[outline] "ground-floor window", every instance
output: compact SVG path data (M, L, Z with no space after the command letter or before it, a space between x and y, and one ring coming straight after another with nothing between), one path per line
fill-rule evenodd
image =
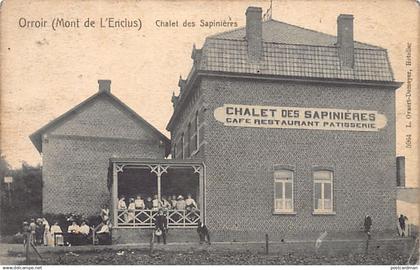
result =
M319 170L313 172L314 192L314 213L326 213L333 212L333 172L326 170Z
M286 213L293 212L293 171L289 170L276 170L274 173L274 213Z

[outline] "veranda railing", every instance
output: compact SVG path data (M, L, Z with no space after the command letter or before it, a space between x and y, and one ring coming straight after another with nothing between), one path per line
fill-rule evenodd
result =
M128 227L149 228L153 228L155 225L155 218L158 214L158 210L142 209L137 209L135 210L118 210L118 227ZM200 216L200 209L182 210L171 209L169 210L165 210L164 213L167 218L168 223L168 227L175 228L197 227Z

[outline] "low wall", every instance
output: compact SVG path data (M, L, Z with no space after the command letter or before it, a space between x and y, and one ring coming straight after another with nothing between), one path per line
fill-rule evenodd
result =
M152 229L125 228L124 228L112 228L112 240L113 244L121 244L150 243L152 233ZM167 242L198 242L199 238L196 229L192 228L188 228L184 229L169 229L167 235Z
M266 233L262 231L214 231L210 230L210 237L212 242L265 242L266 237ZM149 243L152 235L152 229L126 228L113 228L112 235L113 243L117 244L136 243ZM270 242L306 241L314 242L322 235L326 232L309 232L297 234L287 234L279 232L271 232L267 234ZM195 228L179 228L177 229L169 229L167 236L168 242L175 242L179 243L188 242L192 243L200 241ZM363 231L351 231L349 232L329 232L324 236L322 240L366 240L367 236ZM372 231L372 239L387 239L398 238L397 231L388 231L378 232Z
M414 238L399 238L397 239L379 239L367 241L365 240L327 240L322 242L319 248L315 248L315 242L311 241L297 241L269 242L269 254L278 254L286 256L296 255L297 256L309 256L315 254L319 256L325 256L324 264L329 264L328 258L339 255L360 254L364 254L386 256L398 254L405 258L408 258L415 244ZM205 250L212 253L222 253L228 251L265 253L267 245L263 242L216 242L211 245L192 243L182 243L168 242L168 245L154 245L154 250L161 250L171 252L180 252ZM75 252L75 253L98 252L102 250L115 250L117 251L126 249L135 250L142 250L149 253L150 244L146 243L138 243L136 244L126 244L100 245L94 246L90 245L84 246L75 246L67 247L63 246L57 247L47 247L41 246L36 249L42 254ZM12 256L24 256L24 250L23 245L11 245L8 249L8 254Z
M315 233L302 235L298 238L281 238L281 235L274 235L269 236L269 252L283 254L320 254L324 256L329 256L343 254L386 254L390 251L406 255L410 253L414 245L414 238L400 238L396 237L394 232L385 232L372 234L372 238L368 241L365 234L360 232L352 232L354 233L340 234L329 233L321 242L319 247L315 247L316 240L320 235ZM227 233L213 232L211 238L213 245L209 246L205 245L198 245L199 238L195 229L170 229L167 236L167 241L169 245L158 245L154 247L158 249L171 250L175 244L180 250L194 248L221 251L228 249L250 251L265 252L266 245L264 233L245 234L242 232L233 232ZM152 229L119 228L114 228L112 232L113 244L117 245L126 244L136 244L145 246L151 239ZM246 236L253 239L243 240Z

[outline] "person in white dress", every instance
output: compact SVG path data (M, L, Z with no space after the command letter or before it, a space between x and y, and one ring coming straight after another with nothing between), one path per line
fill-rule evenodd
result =
M42 219L42 223L44 227L43 243L46 247L49 244L51 235L50 230L50 226L46 218L45 217Z
M58 224L58 222L56 222L51 226L50 231L53 240L53 244L61 246L64 245L64 241L62 233L62 229L61 228Z
M145 207L144 200L140 197L142 196L138 195L135 200L134 202L135 204L135 208L138 209L144 209Z
M127 222L134 222L135 216L135 211L136 207L135 206L135 202L134 198L130 198L129 201L128 211Z
M125 197L123 194L120 198L120 199L118 203L118 207L117 205L119 215L119 217L122 212L123 214L123 221L124 223L127 222L128 216L126 210L127 210L127 206L125 201Z

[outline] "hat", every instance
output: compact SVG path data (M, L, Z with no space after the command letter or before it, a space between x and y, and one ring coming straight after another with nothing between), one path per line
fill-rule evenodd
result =
M179 195L177 198L178 200L183 199L184 199L182 195Z

